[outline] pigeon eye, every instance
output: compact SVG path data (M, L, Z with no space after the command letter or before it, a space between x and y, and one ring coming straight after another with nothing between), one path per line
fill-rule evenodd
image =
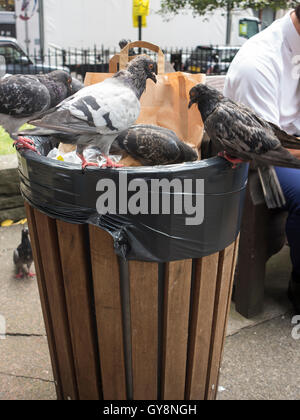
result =
M154 66L153 64L149 64L149 69L152 70L153 70Z

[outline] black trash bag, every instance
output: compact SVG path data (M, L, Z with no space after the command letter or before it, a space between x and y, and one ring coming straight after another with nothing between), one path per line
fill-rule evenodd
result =
M57 161L46 157L53 146L48 137L30 137L34 142L40 155L29 150L21 150L18 155L22 195L29 204L49 216L66 222L78 224L93 224L107 231L113 238L116 253L126 259L153 262L163 262L202 257L219 252L235 241L239 233L248 175L248 164L241 164L235 169L223 159L218 157L196 162L173 165L150 167L134 167L115 169L88 168L83 172L80 165ZM109 213L103 214L103 208L110 203ZM159 183L163 183L163 188L158 189ZM126 207L131 208L129 213Z

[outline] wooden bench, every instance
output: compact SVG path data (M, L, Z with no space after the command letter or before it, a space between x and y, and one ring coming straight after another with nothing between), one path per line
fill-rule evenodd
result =
M269 258L281 250L285 243L285 228L287 212L280 210L269 210L266 206L257 171L250 168L249 173L249 178L242 222L237 266L235 278L234 300L236 305L236 310L246 318L250 318L256 316L263 310L264 298L264 285L266 264ZM216 155L217 151L210 142L206 135L202 144L202 157L205 158ZM223 91L225 76L208 76L206 80L207 85L211 86Z

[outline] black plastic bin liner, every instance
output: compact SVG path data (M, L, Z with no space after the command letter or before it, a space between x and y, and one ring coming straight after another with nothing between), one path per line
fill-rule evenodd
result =
M19 167L22 195L29 204L51 217L71 223L80 224L88 223L98 226L111 234L114 239L116 253L126 259L154 262L163 262L202 257L221 251L234 242L239 234L248 174L248 164L240 164L236 169L232 169L232 165L221 158L217 157L197 162L166 166L111 169L88 168L83 172L80 165L61 162L45 157L52 148L51 143L47 137L31 137L41 155L28 150L19 151ZM181 194L172 190L160 191L160 202L163 196L170 199L170 214L119 214L118 193L116 214L99 215L95 205L101 193L97 189L97 185L100 180L112 180L118 187L120 172L122 177L127 177L128 184L133 180L143 180L147 183L149 195L149 210L151 206L152 180L179 180L182 186L186 179L192 187L191 191L184 190L183 199L188 196L193 199L193 206L198 202L197 208L200 214L199 206L204 206L204 218L201 224L187 225L187 220L194 216L185 213L184 205L182 214L174 214L174 194ZM197 194L196 181L204 180L204 191ZM128 195L128 201L136 192L130 191Z

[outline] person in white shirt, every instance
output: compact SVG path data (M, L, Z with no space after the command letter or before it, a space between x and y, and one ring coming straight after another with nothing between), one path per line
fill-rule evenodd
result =
M224 90L224 95L237 102L244 104L252 109L267 121L274 123L290 134L300 136L300 5L284 17L276 21L267 28L247 41L240 50L232 62L227 75ZM299 169L276 168L277 175L286 199L286 208L289 212L286 229L287 238L290 246L293 269L289 287L289 296L297 313L300 313L300 173ZM300 151L289 151L300 159Z

